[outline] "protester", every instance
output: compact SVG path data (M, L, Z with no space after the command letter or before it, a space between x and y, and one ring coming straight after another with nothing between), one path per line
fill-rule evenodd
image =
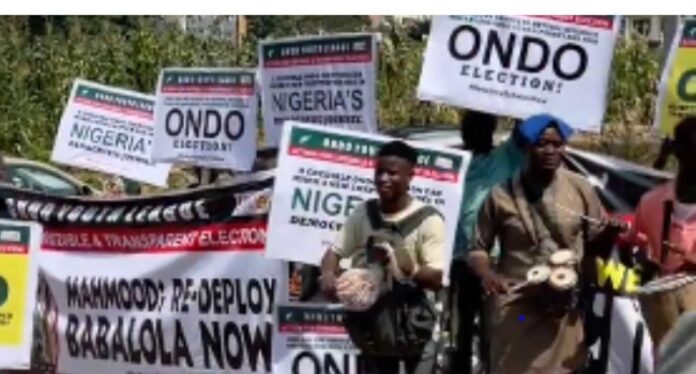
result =
M671 148L672 142L670 138L666 137L662 141L658 155L653 164L653 168L660 170L663 170L667 164L667 163L671 154Z
M571 373L581 368L586 360L583 323L577 300L577 287L566 283L567 291L562 291L558 283L554 282L555 290L546 281L536 286L523 287L529 271L533 266L547 264L551 255L562 250L580 263L590 241L607 227L600 201L590 184L582 177L560 168L566 143L573 131L563 120L547 115L537 115L526 120L519 127L520 136L525 145L526 166L520 175L494 187L482 207L470 246L469 260L474 271L481 279L487 296L486 305L490 320L487 329L490 346L491 373ZM500 256L496 265L492 265L489 254L497 238L500 244ZM559 278L569 280L581 270L578 266L567 268L572 274Z
M416 150L401 141L394 141L384 145L378 152L374 181L379 198L359 205L348 218L335 245L326 252L322 260L321 275L321 289L329 296L334 297L337 291L342 292L341 287L336 288L340 259L351 259L351 268L357 269L376 264L375 254L382 253L379 248L373 245L375 240L387 231L392 233L394 240L388 241L382 249L390 254L390 264L398 266L398 272L406 278L398 281L395 273L388 273L385 281L392 286L381 296L374 308L363 313L348 314L347 319L361 320L367 328L356 328L347 322L346 326L353 341L362 352L364 359L364 374L398 374L400 362L404 362L407 374L431 374L436 364L437 349L433 337L434 324L427 327L421 344L407 345L398 350L386 352L381 344L388 344L378 338L387 335L396 336L398 340L414 330L403 331L404 324L416 329L419 322L407 319L433 315L432 303L434 299L433 291L440 290L444 263L445 227L443 219L434 209L413 198L409 193L409 188L414 172L417 156ZM405 310L409 316L397 326L391 318ZM391 226L404 235L398 237L386 228ZM395 329L389 334L382 334L382 329ZM407 226L414 226L411 231ZM415 308L422 308L414 312Z
M278 158L278 148L274 147L267 147L257 151L257 156L252 167L252 171L256 172L261 171L271 170L277 168Z
M687 273L692 274L696 272L696 251L694 247L696 239L696 117L688 117L677 124L672 145L672 151L678 162L678 168L676 179L656 188L645 195L640 202L636 211L635 231L638 239L645 239L645 248L649 259L660 267L660 277L667 277L679 273ZM696 309L696 283L691 283L684 286L648 295L641 296L641 302L653 341L658 345L673 327L680 315L688 311Z
M479 310L481 302L480 284L477 279L471 272L466 262L468 239L472 235L480 207L493 186L510 178L521 169L525 157L517 143L516 128L508 139L498 147L494 149L494 136L497 118L490 114L469 110L462 116L461 127L461 135L465 150L470 151L472 154L465 180L453 256L451 274L451 282L456 300L452 304L452 314L455 324L457 350L454 356L453 371L462 374L470 372L472 367L471 363L475 316Z
M118 176L110 176L104 181L103 185L104 197L122 197L126 195L125 184L122 178Z

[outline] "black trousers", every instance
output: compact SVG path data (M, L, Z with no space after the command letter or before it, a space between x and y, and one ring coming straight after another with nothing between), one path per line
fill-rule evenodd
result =
M400 364L404 363L406 374L438 374L437 367L437 343L431 342L424 347L420 355L400 357L389 357L371 356L367 355L363 356L363 374L399 374Z
M479 278L472 272L466 261L462 258L455 258L452 263L452 267L450 272L451 286L453 290L452 310L453 316L457 321L455 335L456 352L453 357L452 368L452 373L463 374L470 374L472 370L473 342L477 334L479 338L479 348L481 359L486 363L488 355L487 345L483 334L478 332L475 322L477 315L480 320L486 317L481 315L483 300L483 292Z

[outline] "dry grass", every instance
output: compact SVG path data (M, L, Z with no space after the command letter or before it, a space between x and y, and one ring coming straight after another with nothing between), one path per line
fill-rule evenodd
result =
M577 148L608 155L616 157L651 167L659 152L661 140L657 135L651 133L651 127L644 125L607 124L602 134L585 134L579 135L573 138L571 145ZM674 169L674 160L672 159L668 165L668 169Z

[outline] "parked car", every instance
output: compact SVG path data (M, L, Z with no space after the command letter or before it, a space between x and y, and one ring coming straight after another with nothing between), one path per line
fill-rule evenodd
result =
M47 164L20 158L5 157L5 163L8 182L16 187L51 194L63 196L89 196L98 194L97 190L67 173L60 170Z

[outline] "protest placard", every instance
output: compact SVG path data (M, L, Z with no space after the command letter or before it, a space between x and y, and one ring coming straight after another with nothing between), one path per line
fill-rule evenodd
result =
M278 304L273 335L273 372L291 374L355 374L362 373L360 352L353 344L343 324L345 314L341 305L325 304L286 303Z
M433 19L418 89L419 99L444 103L517 118L526 118L537 113L549 113L562 118L577 129L596 132L600 131L606 105L607 85L620 17L610 16L437 16Z
M376 113L376 64L377 52L375 36L371 34L348 34L340 35L317 36L263 41L259 47L260 69L265 134L267 145L275 146L279 145L283 124L287 121L298 121L367 132L375 132L377 128Z
M13 218L39 220L45 227L40 262L44 286L40 291L41 324L37 339L44 358L53 361L43 364L60 372L77 374L152 372L163 373L267 373L271 371L271 339L274 307L279 297L287 294L287 271L283 262L267 260L263 256L266 238L266 222L272 178L268 175L224 187L164 196L112 201L50 197L0 186L0 194Z
M319 265L323 253L335 242L338 233L347 217L357 205L368 199L376 197L373 181L375 156L380 146L393 139L383 136L292 122L285 126L283 139L279 152L279 166L277 170L271 213L269 219L269 235L266 252L266 257ZM464 178L470 159L470 153L435 146L423 143L412 143L419 153L418 160L410 192L412 196L438 209L442 214L447 227L444 260L446 265L450 262L463 188Z
M154 97L131 91L107 86L79 79L74 82L68 103L63 113L53 149L52 160L58 163L120 176L154 185L165 187L171 165L162 163L152 163L150 159L153 143L153 131Z
M256 152L257 132L257 99L255 87L255 69L214 68L166 68L160 75L156 98L154 142L152 157L153 161L188 164L204 167L247 171L251 169Z
M667 62L663 71L659 87L656 115L654 123L654 127L658 129L664 134L671 137L677 123L686 116L696 116L696 19L686 19L680 26L672 43Z
M30 368L32 333L34 324L33 315L36 302L36 296L38 272L38 254L42 233L41 225L34 223L0 220L0 369L26 369Z

